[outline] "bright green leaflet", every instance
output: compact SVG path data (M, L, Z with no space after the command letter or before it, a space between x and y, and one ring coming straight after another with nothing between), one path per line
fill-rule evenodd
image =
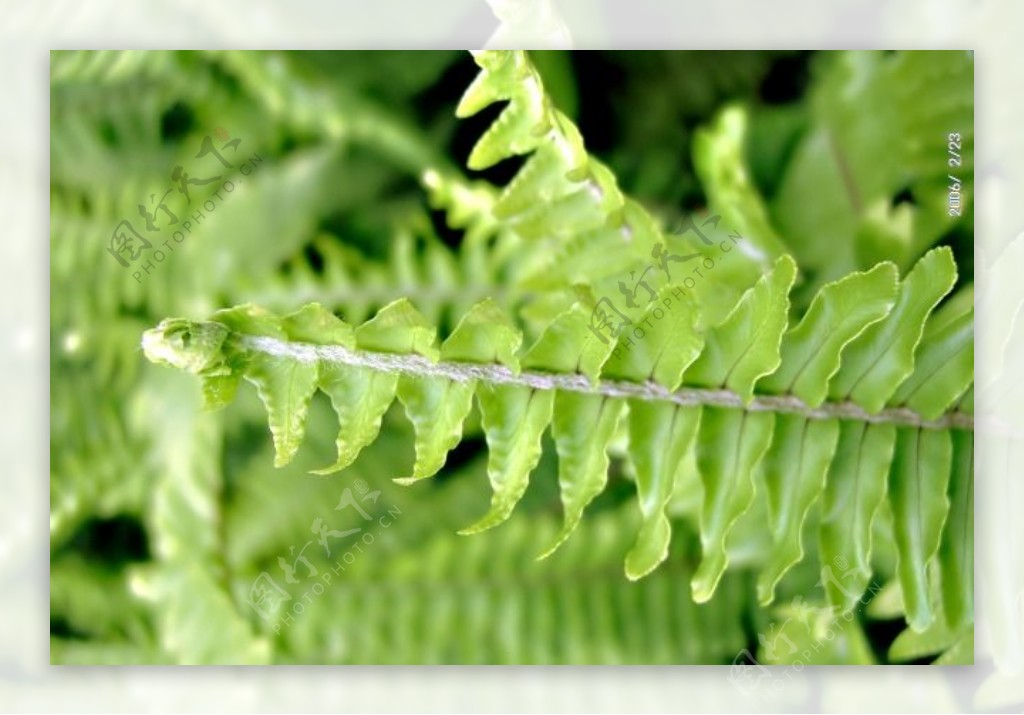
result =
M950 511L942 536L938 559L943 608L948 625L955 630L973 624L974 578L974 556L973 549L974 519L974 443L970 434L955 430L952 434L953 450L953 466L949 487Z
M754 496L753 471L769 446L773 429L774 415L766 413L752 413L709 407L703 410L697 442L697 463L704 489L700 520L701 541L703 553L702 561L691 583L694 599L701 604L711 598L727 566L726 538L733 524L749 506Z
M824 489L827 469L834 456L839 432L839 423L835 420L809 420L793 415L779 415L776 419L775 432L772 443L762 463L761 470L767 490L773 543L772 553L758 580L758 597L761 603L767 605L774 600L775 587L784 574L803 558L802 530L811 506Z
M949 502L946 491L951 465L952 453L949 433L901 427L897 432L896 448L889 479L889 498L893 513L896 540L899 557L898 570L908 624L920 633L935 620L935 610L929 595L928 564L939 548L942 529L949 509Z
M488 475L493 491L490 509L480 520L459 533L473 534L496 526L507 519L527 488L530 473L541 457L541 438L552 417L554 393L533 391L522 387L506 385L486 386L480 388L477 395L489 452Z
M684 372L699 355L704 346L703 336L695 329L698 321L697 309L692 300L676 286L666 286L648 306L636 323L635 329L628 328L618 341L602 371L604 377L639 382L653 380L673 391L682 383Z
M701 409L634 400L629 402L629 429L631 454L637 474L637 494L643 521L635 544L626 557L626 575L634 580L645 576L667 558L672 526L664 511L673 493L676 474L686 453L691 447L700 419Z
M788 294L796 276L796 265L790 256L784 255L777 260L772 270L761 278L743 297L724 322L708 332L705 350L686 374L686 378L696 383L713 387L727 387L748 400L752 397L755 381L775 371L780 364L779 347L787 322Z
M928 418L936 418L945 412L967 389L973 382L974 322L973 309L969 306L964 307L952 301L931 315L915 357L915 370L901 385L892 399L893 403L907 406Z
M442 378L432 378L403 375L398 382L397 395L414 427L416 436L416 460L413 477L397 480L406 484L432 476L443 466L448 452L461 441L463 424L471 409L475 386L472 381L458 382ZM440 348L440 359L463 362L484 363L499 362L515 369L518 363L515 353L521 342L521 337L495 303L488 299L476 305L465 315L451 335Z
M897 291L897 271L892 263L882 263L866 273L855 273L827 285L815 296L807 312L798 325L784 336L781 351L781 364L778 370L760 382L758 386L770 392L795 394L812 407L820 405L827 398L829 381L839 369L842 350L869 326L886 316L894 304Z
M326 365L321 368L320 387L329 397L339 420L339 434L337 440L338 459L330 466L314 471L318 474L325 475L342 470L354 461L362 449L377 439L384 414L393 402L398 382L398 376L345 366Z
M461 383L439 378L424 378L404 375L398 380L397 397L404 407L416 434L416 460L412 479L401 479L399 483L409 483L432 476L440 470L444 463L448 452L460 442L462 437L462 425L471 410L474 387L473 383Z
M559 460L559 480L564 510L564 525L562 531L541 556L546 557L555 551L571 534L576 527L586 506L603 490L606 483L609 460L607 450L625 403L600 396L561 392L555 396L552 431Z
M318 365L298 362L282 361L270 356L258 355L253 357L245 378L254 384L267 410L276 453L274 465L280 467L289 463L297 452L305 433L305 424L310 400L315 392L319 376Z
M601 368L607 359L614 345L603 333L592 329L589 314L577 303L568 311L556 317L522 359L522 369L535 369L567 373L578 372L584 375L593 383L599 379Z
M892 425L877 425L842 420L836 453L829 470L822 499L822 517L819 529L819 546L823 585L829 602L845 614L855 609L868 586L871 576L871 544L873 520L885 497L888 471L895 445L896 431Z
M930 252L919 261L901 284L896 304L885 319L868 327L843 354L843 363L830 388L830 393L835 399L851 398L872 412L878 412L893 395L901 383L912 373L914 366L914 353L922 334L927 316L952 287L956 278L956 268L950 249L943 247Z

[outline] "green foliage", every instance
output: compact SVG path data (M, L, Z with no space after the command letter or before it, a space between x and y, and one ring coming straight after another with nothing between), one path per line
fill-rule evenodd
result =
M491 511L469 533L500 524L524 492L542 432L549 422L558 458L565 527L543 555L551 554L576 528L588 504L606 488L609 446L625 407L638 403L615 395L601 367L615 351L629 351L633 341L627 336L603 343L582 326L579 306L564 312L519 360L514 351L523 337L490 300L473 308L439 347L433 327L404 299L383 307L373 319L353 329L316 303L282 318L252 306L229 309L195 324L172 318L142 336L149 360L189 370L207 381L241 377L255 384L269 415L278 467L294 458L305 428L308 405L318 387L329 395L341 422L338 465L348 462L375 437L383 414L397 395L416 434L416 458L410 483L436 474L458 442L478 385L490 383L479 404L491 453L489 469L495 492ZM654 333L694 347L681 360L691 366L659 372L663 352L646 352L631 359L637 394L651 401L664 400L693 372L695 386L731 389L740 402L738 408L674 406L672 414L660 413L668 425L681 421L685 449L667 439L658 473L650 473L651 447L634 427L627 451L644 492L661 481L661 508L671 494L676 467L693 448L705 494L700 523L704 559L692 582L697 602L710 599L727 564L726 541L733 523L751 506L757 469L768 495L772 552L759 585L760 601L771 603L778 580L802 557L801 533L809 509L825 489L825 476L837 450L840 414L746 412L757 379L778 369L795 264L784 256L773 270L747 291L723 322L699 336L690 306L663 319L666 328ZM895 456L872 473L863 489L872 488L889 474L902 580L912 625L920 631L933 620L918 580L936 551L948 508L944 494L951 467L948 430L918 419L914 426L899 428ZM871 397L892 388L886 361L912 331L894 329L845 333L855 360L872 359L855 384ZM922 293L934 305L934 282L912 282L939 256L949 258L949 251L937 248L900 286L902 301L891 302L891 285L884 281L865 304L891 304L893 313L868 315L883 325L899 324ZM811 355L820 355L819 345L835 341L836 327L817 319L812 335L805 320L794 329ZM668 535L664 524L643 530L635 552L664 556ZM582 376L584 358L591 361L590 384L551 380L554 375ZM873 276L861 273L825 289L821 304L836 291ZM820 371L819 383L807 385L815 394L826 394L830 372ZM628 574L638 578L658 563L628 566ZM613 374L621 391L625 375L620 361ZM691 394L699 402L712 402L712 395L699 390ZM866 408L864 418L880 413L880 404ZM640 406L638 419L651 418L649 409ZM939 489L923 488L925 474ZM641 451L637 461L631 455L634 440ZM691 426L700 423L695 445ZM844 461L857 464L859 451ZM349 431L349 422L368 428ZM534 390L556 394L535 397ZM550 354L557 339L557 360ZM518 374L520 362L530 373Z
M811 91L811 125L796 147L770 208L777 228L803 268L815 277L809 287L886 259L905 269L951 230L970 230L972 213L969 209L952 218L946 208L950 173L962 178L965 192L973 192L973 66L965 52L866 52L821 55L817 67L818 79ZM962 163L955 168L947 165L949 133L960 133ZM913 198L908 202L898 200L905 191Z
M70 147L53 166L53 281L73 287L53 310L53 429L70 439L53 450L51 535L55 556L51 608L72 632L54 634L53 659L60 662L637 663L728 662L752 642L764 662L789 662L762 634L813 647L835 628L819 662L854 663L939 657L941 663L973 657L973 297L963 244L970 220L945 217L946 133L955 127L964 135L965 216L972 211L971 59L959 53L821 53L811 58L811 86L785 122L748 94L772 55L746 54L700 81L675 85L701 112L693 132L690 188L711 211L673 231L655 146L644 172L619 148L598 158L584 141L585 108L565 58L514 52L474 52L479 73L457 103L449 90L439 109L409 116L457 55L391 57L402 81L352 53L55 53L52 74L55 147ZM194 145L218 125L265 155L265 167L144 283L132 279L96 240L166 182L158 173L193 159ZM91 581L76 538L89 520L124 514L144 527L150 552ZM334 580L295 622L251 608L256 579L283 570L287 610L311 587L296 556ZM888 617L904 618L909 628L891 645L874 643L862 626L880 581L895 593ZM365 553L341 571L317 522L351 534L386 517L396 524L370 534ZM482 129L463 167L451 143L456 117ZM598 319L633 286L626 324L616 333ZM621 133L629 147L665 117L675 110L639 117ZM360 485L367 488L358 515L331 509ZM138 360L139 334L145 358L196 375L197 382ZM97 267L96 289L73 276L80 265ZM167 139L168 122L189 113L183 136ZM97 583L117 593L110 605L99 604ZM101 173L93 184L81 175L81 161ZM138 149L133 174L116 173ZM807 596L818 612L786 604ZM111 95L132 111L110 112Z

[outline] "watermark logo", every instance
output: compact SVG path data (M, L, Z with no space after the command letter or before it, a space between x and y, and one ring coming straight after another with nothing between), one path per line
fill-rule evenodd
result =
M249 589L248 604L264 621L273 622L271 627L277 633L294 622L316 598L322 595L335 576L341 575L376 538L375 533L389 528L402 510L393 505L375 519L364 507L365 503L376 505L381 493L379 489L371 492L365 481L357 479L352 488L345 488L334 511L354 510L367 524L341 531L332 528L324 518L316 516L310 524L310 533L314 536L299 547L292 544L288 554L277 556L277 564L285 583L295 585L306 584L307 588L300 597L295 597L266 571L260 573ZM318 567L306 555L307 548L316 551L317 545L328 559L336 558L331 568Z
M255 153L239 161L238 167L224 155L230 149L232 159L238 160L236 156L241 139L234 138L221 126L213 132L221 144L218 150L210 134L204 137L194 159L210 157L219 163L221 173L212 176L198 177L192 175L181 165L174 166L169 175L174 185L157 198L157 193L150 194L148 203L139 203L137 207L143 227L141 232L131 220L123 219L114 227L107 249L122 268L128 269L148 255L148 259L131 274L138 283L166 259L167 253L173 253L176 244L182 244L188 235L235 190L237 184L245 180L236 174L246 177L254 173L264 159ZM200 196L194 187L205 187L212 184L218 187ZM174 196L176 203L169 202L168 197L176 192L181 196ZM171 237L157 244L166 235L165 231L171 231Z
M733 250L733 245L745 239L739 233L731 233L724 239L717 239L707 234L718 227L722 216L716 214L704 219L699 227L691 214L670 230L671 235L681 236L692 231L705 247L717 246L721 257L698 252L682 255L672 254L661 241L653 246L651 256L654 262L646 267L637 278L635 270L630 273L629 282L618 280L617 286L626 311L642 311L658 298L658 289L673 283L672 264L677 263L685 265L681 274L677 265L677 280L683 285L662 301L664 308L656 306L642 323L636 322L609 297L601 297L595 304L588 327L597 338L607 345L610 340L616 340L631 326L633 336L615 348L615 356L624 348L629 349L633 344L633 338L642 340L646 334L645 325L650 328L650 319L661 320L674 301L683 297L687 289L691 289L729 253ZM651 271L656 271L654 287L647 277ZM659 273L665 276L660 283L655 280ZM696 265L685 266L693 260L699 261ZM685 273L685 267L691 268L690 273Z
M277 584L267 572L262 572L253 583L249 591L248 604L265 620L269 620L279 609L283 602L291 599L291 595Z
M752 696L755 708L764 705L784 690L788 682L807 665L812 664L814 657L835 640L843 632L843 624L851 622L856 616L856 608L845 611L832 606L812 606L798 594L783 611L787 616L783 622L773 621L765 633L758 633L759 652L764 661L778 665L766 668L747 648L740 651L731 663L728 681L744 695ZM861 596L848 590L843 582L857 575L842 556L834 558L832 564L823 565L818 586L831 584L847 598L856 600L858 607L863 607L882 587L872 581ZM801 646L790 637L790 624L794 623L806 629L814 635Z

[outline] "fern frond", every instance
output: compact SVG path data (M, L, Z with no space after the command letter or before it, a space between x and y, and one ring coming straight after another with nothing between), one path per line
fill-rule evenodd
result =
M537 260L528 277L540 285L577 282L593 283L650 255L654 245L664 238L652 217L639 204L622 194L612 170L587 152L583 139L574 123L554 105L545 90L541 77L525 52L483 51L473 53L481 72L466 91L456 111L458 117L469 117L497 101L508 101L498 118L477 141L467 162L471 169L484 169L510 157L530 154L522 168L502 191L494 207L494 216L526 240L545 240L547 250Z
M172 655L177 662L193 664L215 662L239 664L267 663L270 659L269 641L255 633L234 602L222 539L222 484L218 476L223 442L220 416L201 412L192 400L170 400L180 389L177 381L164 378L151 382L144 394L142 407L151 418L161 420L153 445L153 460L162 466L153 495L154 503L147 526L153 541L154 561L134 567L130 580L132 591L150 603L156 622L157 640L162 651ZM218 638L206 637L210 623L218 623Z
M546 555L570 536L588 504L605 488L608 446L618 421L628 414L634 425L628 456L637 471L644 525L627 571L634 579L650 571L665 554L667 536L663 514L680 455L694 448L704 491L700 520L704 559L693 580L696 600L708 600L727 566L725 546L732 524L750 507L755 489L768 489L772 554L759 587L762 602L771 602L777 581L802 558L801 531L810 508L833 481L838 495L850 481L873 493L864 500L877 506L878 483L889 479L905 590L913 595L916 575L936 554L946 514L945 486L936 497L920 480L949 481L951 461L918 464L919 452L932 461L948 451L951 430L972 430L971 417L954 411L929 420L905 407L885 407L912 369L922 325L935 303L936 282L918 280L948 262L947 248L927 256L894 291L887 268L852 276L824 289L811 316L787 334L788 294L795 271L788 256L744 295L724 321L700 333L696 304L677 287L662 292L663 300L651 305L650 334L621 335L613 342L595 330L582 303L559 315L529 348L521 351L522 334L490 299L477 304L439 346L435 328L405 299L386 306L371 320L354 328L320 306L312 305L283 318L249 305L215 313L206 323L171 318L144 335L143 348L150 359L198 374L211 407L229 402L241 377L255 384L268 412L279 466L290 462L302 440L309 401L318 388L328 394L340 419L339 460L325 471L344 468L377 434L383 413L397 396L416 432L416 462L410 482L435 475L456 443L475 394L484 416L494 497L490 512L467 531L488 529L508 517L538 459L540 434L550 424L558 455L565 524ZM810 395L825 395L846 368L859 377L851 395L870 399L808 405L795 395L757 393L760 382L777 387L803 381ZM856 437L858 424L898 438L893 458L880 458L873 470L860 471L860 457L836 460L837 450L861 453L874 442L840 440L841 431ZM870 505L850 522L822 526L830 534L858 530L853 563L866 564L864 529L875 510ZM828 316L829 304L845 292L861 296L865 308L853 316ZM924 628L932 621L926 594L907 603L914 628ZM640 433L655 416L669 425L665 442L652 446ZM919 440L936 444L934 451L913 449ZM783 354L800 365L780 371ZM770 376L779 372L789 377L773 384ZM957 398L967 386L951 382ZM940 329L957 322L940 316ZM910 371L903 360L909 344Z
M358 93L346 79L345 73L339 73L327 79L302 66L302 53L275 51L244 52L224 51L211 51L206 54L234 74L263 110L280 124L309 135L318 136L332 143L357 143L385 156L401 169L417 174L429 168L444 170L451 168L445 156L405 118L380 106Z
M283 659L315 657L325 663L381 663L554 664L563 662L637 664L727 663L743 646L742 618L746 607L743 575L731 574L726 585L709 604L694 604L685 593L691 567L682 558L637 584L621 579L620 562L629 545L629 532L621 526L633 524L632 516L621 509L597 515L580 526L580 535L545 562L534 559L536 543L554 540L560 527L549 515L514 519L503 529L472 538L470 545L453 534L433 532L427 540L408 545L394 555L357 560L296 622L281 630ZM417 605L410 605L409 591L418 593Z
M772 54L605 55L599 59L500 51L473 53L479 73L452 116L449 91L469 60L456 54L128 51L51 53L51 283L60 295L51 312L51 661L65 663L261 663L272 662L661 663L726 662L779 615L784 636L821 662L923 659L959 664L973 657L973 288L969 281L973 179L972 59L965 53L807 53L779 65ZM302 593L314 584L282 565L327 520L344 484L317 476L374 479L372 515L400 505L400 527L375 535L373 556L348 565L313 604ZM211 195L178 195L170 172L179 165L197 176L239 179L230 197L169 251L170 223L143 230L165 259L148 252L128 267L108 254L113 229L169 190L179 220ZM1010 667L1018 574L1007 566L992 592L992 652ZM282 631L253 608L260 578L277 570L291 599L310 608ZM598 143L580 132L596 117L591 88L571 75L594 68L625 70L619 92L600 98L613 130ZM195 155L202 141L225 134L244 143L231 160L258 153L259 171L242 179ZM773 107L743 99L767 94L794 65L812 70L804 98ZM905 619L907 627L886 655L861 627L866 618ZM1007 357L982 389L1008 405L1018 390ZM459 118L491 109L465 170ZM128 556L105 549L111 523L132 522ZM950 172L962 182L963 218L946 216ZM1016 563L996 520L985 526L1005 564ZM1012 331L1019 306L1005 301L987 311ZM783 606L797 593L822 606L820 617ZM949 132L959 133L961 167L947 167ZM333 544L305 552L324 575ZM670 229L679 199L696 217ZM787 662L761 639L761 662ZM140 351L199 380L138 360ZM985 431L997 457L1014 445Z
M762 270L767 270L774 259L789 250L772 225L766 205L755 186L751 174L747 169L744 154L747 131L748 114L740 106L730 106L720 112L712 123L696 132L693 143L694 168L704 187L710 205L720 212L727 224L747 239L747 248Z
M458 252L448 248L430 231L415 221L408 227L398 226L384 261L375 259L327 234L317 236L310 245L316 254L316 265L305 255L297 255L286 263L284 274L266 279L241 278L233 292L241 302L260 305L272 310L287 310L289 306L314 302L350 317L353 322L360 322L370 317L379 308L404 297L414 302L428 320L437 325L464 314L479 301L490 296L511 310L516 303L517 293L505 283L505 262L488 242L466 242Z

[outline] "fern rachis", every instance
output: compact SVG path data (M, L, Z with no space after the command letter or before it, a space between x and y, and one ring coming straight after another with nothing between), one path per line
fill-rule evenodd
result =
M971 416L954 411L930 420L904 407L869 412L855 403L824 402L813 408L794 395L759 395L749 400L727 389L675 386L685 380L686 366L678 367L667 385L655 380L633 381L620 378L624 374L656 374L662 352L648 352L646 365L632 365L632 373L610 359L615 345L600 346L587 328L587 311L579 304L559 316L528 350L521 351L522 335L490 300L476 305L439 347L434 330L407 300L384 307L374 319L354 329L315 303L281 319L251 305L220 312L204 323L170 319L146 334L143 343L148 357L199 374L210 406L221 405L242 376L255 384L269 409L279 465L289 462L301 442L306 406L318 386L329 393L336 408L365 425L353 448L343 428L338 447L346 454L333 468L340 468L353 459L361 446L374 438L384 411L396 395L400 398L417 432L417 460L414 479L429 477L443 465L443 454L457 443L472 394L505 388L530 394L553 392L567 425L584 418L587 397L637 411L640 404L665 405L666 414L712 410L757 415L764 439L771 440L772 418L795 420L803 447L796 445L796 455L813 452L828 465L836 447L818 439L802 439L807 420L829 424L840 420L893 425L902 430L945 432L972 428ZM748 356L763 338L763 329L740 330L728 320L706 337L731 364ZM493 405L485 422L494 473L508 473L508 463L493 462L519 458L519 449L507 445L519 436L495 414ZM581 492L572 487L573 474L562 477L567 510L577 515L602 488L600 467ZM340 394L335 387L340 373L375 381L374 375L391 376L371 389L372 402L362 394ZM502 519L512 510L507 496L521 491L532 464L515 467L521 477L495 484ZM681 310L661 334L690 334L701 344L689 318ZM727 446L719 453L704 450L705 470L735 472L737 466L714 466L736 450ZM649 527L636 551L653 551L664 557L658 543L667 541L667 534ZM823 322L816 338L796 329L788 334L810 344L830 342L837 331ZM797 372L829 374L813 366L831 358L826 350L814 349ZM725 508L733 520L748 506L709 504L707 518L717 521ZM739 478L750 480L764 453L764 447L752 452ZM779 328L774 350L759 358L772 364L790 343ZM519 424L542 430L553 419L550 405L536 417ZM824 479L803 496L803 512L825 487ZM670 473L652 475L653 481L671 481L678 455L662 468ZM724 563L714 568L702 597L710 596ZM603 454L607 445L599 441L582 446L584 453ZM590 366L589 375L559 370L567 364ZM574 459L580 445L568 442L562 457ZM718 427L743 440L742 422L735 426ZM451 391L458 384L460 407L452 412ZM657 509L645 508L647 519L658 521ZM785 315L785 305L776 301L772 310ZM483 520L487 528L501 522L492 516ZM777 528L792 529L791 520L784 518ZM744 297L752 300L759 294L755 285ZM963 394L956 385L949 402ZM636 577L654 566L630 571ZM602 371L610 370L617 378L608 380ZM715 539L725 540L728 524ZM794 517L798 527L805 514ZM781 576L791 563L779 567Z

